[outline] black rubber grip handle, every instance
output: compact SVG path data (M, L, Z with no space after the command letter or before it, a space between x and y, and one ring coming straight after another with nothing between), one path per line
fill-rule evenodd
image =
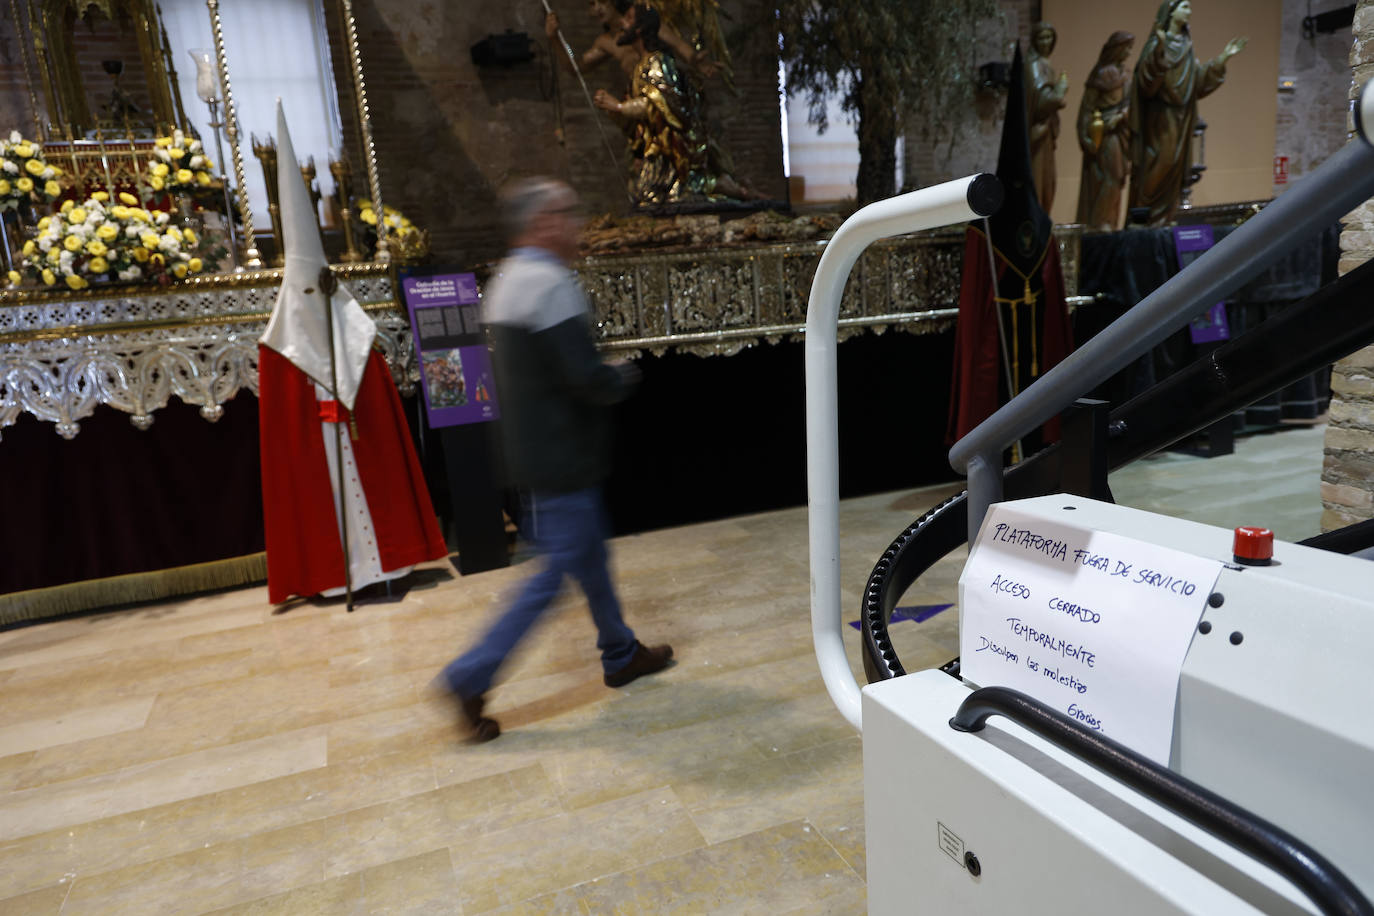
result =
M1286 831L1197 784L1089 728L1033 698L1012 689L994 686L975 690L962 703L949 725L960 732L981 731L988 717L997 713L1006 717L1252 857L1292 882L1325 914L1332 916L1374 916L1374 908L1349 878L1325 858Z

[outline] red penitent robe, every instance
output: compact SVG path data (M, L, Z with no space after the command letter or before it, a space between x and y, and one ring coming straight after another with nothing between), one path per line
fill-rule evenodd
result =
M269 600L276 605L293 595L308 596L345 585L345 565L321 426L321 411L312 380L275 350L259 346L260 445L268 574ZM376 538L383 571L443 557L448 552L437 523L398 394L380 352L371 351L355 403L353 418L358 437L351 443Z
M1005 372L1002 365L992 273L988 264L988 246L982 233L970 227L966 232L949 417L946 437L948 445L956 442L1001 407ZM1063 360L1073 349L1073 335L1068 313L1057 243L1051 238L1036 279L1044 286L1035 308L1037 317L1038 377ZM1059 439L1059 418L1054 418L1043 426L1044 443ZM1005 281L1010 268L1001 257L997 257L999 285ZM1034 379L1027 378L1028 354L1023 353L1022 389ZM1024 282L1017 276L1017 288Z

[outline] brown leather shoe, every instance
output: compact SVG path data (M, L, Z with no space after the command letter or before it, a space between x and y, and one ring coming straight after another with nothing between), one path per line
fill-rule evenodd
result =
M468 739L469 743L483 743L494 739L500 735L500 725L493 719L482 715L484 704L484 696L466 698L454 693L454 698L467 725L470 733Z
M636 640L636 649L628 664L618 671L604 675L605 686L616 688L624 686L642 676L658 672L669 666L673 653L672 647L666 644L648 648Z

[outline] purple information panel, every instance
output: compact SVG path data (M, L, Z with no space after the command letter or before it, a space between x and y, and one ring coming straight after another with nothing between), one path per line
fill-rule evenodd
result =
M489 421L500 417L489 354L480 324L479 297L475 276L469 273L402 273L401 291L409 313L420 370L428 421L431 428Z
M1214 245L1213 229L1211 225L1174 226L1173 230L1176 252L1180 268L1185 268ZM1229 328L1224 302L1218 302L1205 314L1190 321L1190 338L1194 344L1216 342L1229 340Z

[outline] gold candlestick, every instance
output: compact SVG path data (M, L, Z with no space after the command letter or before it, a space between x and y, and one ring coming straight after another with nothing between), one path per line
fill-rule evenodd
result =
M255 135L251 135L251 144L254 155L258 158L262 166L265 180L269 214L273 233L277 243L277 252L272 261L273 266L282 266L284 262L284 241L280 224L280 210L278 200L277 152L274 138L269 134L265 140L260 142Z
M364 259L357 247L355 238L354 215L350 207L351 199L351 172L346 160L331 160L329 164L330 171L335 181L335 194L345 237L346 250L341 259L345 263L357 263Z
M317 171L313 156L311 156L306 163L299 166L312 206L312 211L315 217L316 224L321 236L321 240L323 245L323 228L319 205L322 197L319 187L316 181Z

